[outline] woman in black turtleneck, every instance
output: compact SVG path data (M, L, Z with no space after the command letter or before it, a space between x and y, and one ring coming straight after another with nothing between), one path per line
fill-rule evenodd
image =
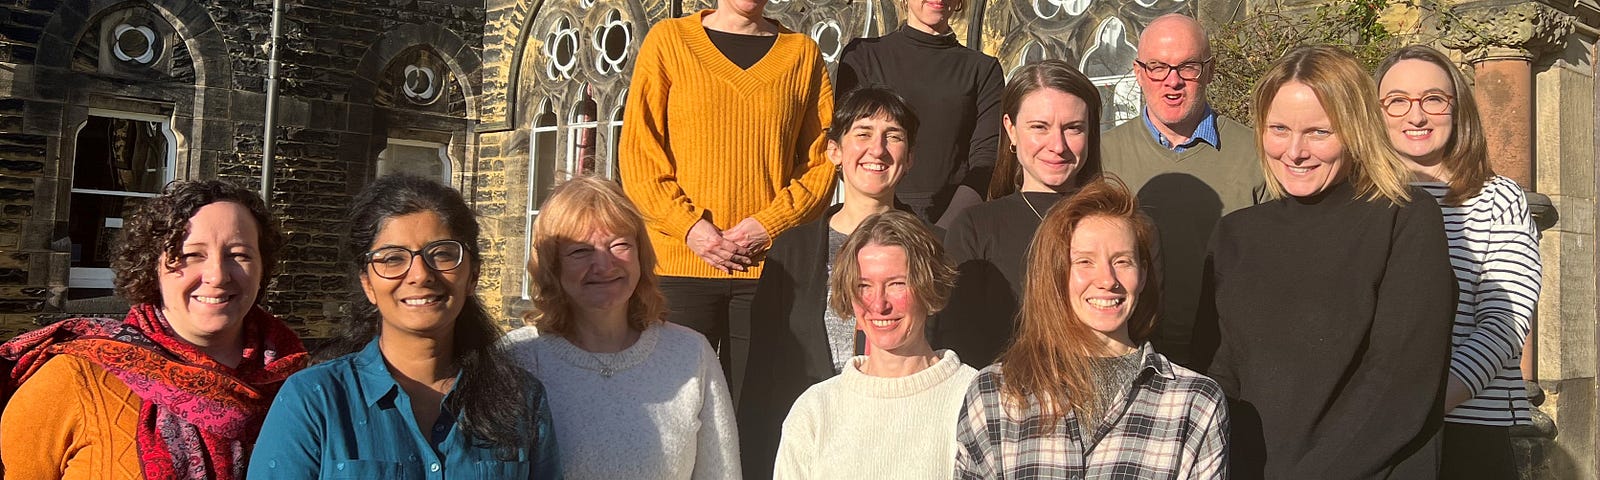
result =
M1197 353L1221 339L1206 372L1220 384L1230 401L1232 478L1429 479L1439 476L1438 437L1443 418L1443 397L1456 293L1440 208L1428 193L1408 188L1409 173L1388 142L1373 80L1352 54L1323 46L1294 49L1271 68L1256 87L1252 107L1264 171L1274 200L1224 216L1213 233L1206 288L1215 305L1202 305L1199 325L1217 327L1197 332Z
M981 194L987 186L994 166L1001 113L999 104L1005 77L996 59L958 43L948 21L966 6L963 0L906 0L906 25L882 37L855 39L844 49L837 72L836 102L858 86L879 85L895 91L909 103L922 121L923 135L912 151L918 165L903 178L896 197L928 222L947 228L961 210L981 202Z
M1099 120L1102 108L1098 90L1081 72L1061 60L1047 60L1022 66L1004 90L1002 101L1004 135L1001 140L999 157L988 192L989 202L970 207L957 216L945 237L946 248L961 272L947 306L934 323L933 346L955 350L964 362L979 369L991 363L1008 342L1015 328L1027 249L1044 215L1055 203L1101 172Z

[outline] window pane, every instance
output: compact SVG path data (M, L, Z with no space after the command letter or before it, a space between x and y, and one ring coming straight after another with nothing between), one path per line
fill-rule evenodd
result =
M381 176L391 173L407 173L437 179L448 183L441 153L442 145L420 145L392 143L379 155L377 165L377 176Z
M158 193L167 181L166 167L169 147L163 123L105 117L90 116L77 137L74 164L73 188L129 192Z

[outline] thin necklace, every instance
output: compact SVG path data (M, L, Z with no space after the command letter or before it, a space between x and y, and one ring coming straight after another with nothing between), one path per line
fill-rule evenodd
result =
M604 378L611 378L615 372L612 364L601 359L599 355L593 352L588 352L586 349L585 352L589 354L600 366L599 374Z
M1037 217L1042 221L1042 215L1032 204L1024 192L1019 191L1018 194L1022 197L1024 201Z

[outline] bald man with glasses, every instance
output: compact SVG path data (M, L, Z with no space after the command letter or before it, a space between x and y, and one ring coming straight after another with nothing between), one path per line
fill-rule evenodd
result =
M1160 236L1160 268L1164 311L1153 338L1159 350L1179 363L1202 371L1209 359L1192 357L1190 346L1195 313L1202 298L1201 281L1205 274L1206 244L1218 219L1229 212L1255 204L1265 188L1252 129L1219 115L1209 106L1205 94L1216 67L1204 28L1191 17L1171 13L1151 21L1140 35L1137 59L1130 65L1141 89L1145 104L1140 116L1106 132L1102 140L1104 169L1119 176L1137 193L1140 204L1158 225Z

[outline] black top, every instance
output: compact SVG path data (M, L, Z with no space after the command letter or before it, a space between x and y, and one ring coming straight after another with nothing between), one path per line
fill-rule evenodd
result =
M797 398L812 385L836 375L824 317L827 303L830 219L843 207L837 204L827 208L819 219L795 227L779 235L767 253L751 309L749 353L747 359L746 375L736 412L744 479L771 478L784 420ZM938 239L945 233L936 226L926 225ZM909 207L901 203L897 208L909 212Z
M980 369L992 363L1008 343L1014 331L1020 303L1027 251L1044 213L1065 196L1055 193L1027 192L1012 194L968 209L959 214L945 238L947 252L958 267L959 275L947 305L934 324L933 345L935 349L946 348L955 350L964 363Z
M760 61L774 46L777 39L777 35L751 35L723 32L706 28L705 31L709 39L718 50L735 65L742 69L748 69Z
M1425 191L1413 190L1411 203L1398 207L1385 200L1359 200L1347 181L1318 196L1271 201L1224 216L1213 232L1203 298L1215 299L1200 309L1195 343L1197 358L1210 358L1207 373L1219 383L1230 400L1232 474L1234 478L1429 479L1438 475L1437 440L1443 417L1443 395L1455 301L1455 282L1448 257L1440 207Z
M931 35L903 25L899 30L880 37L853 40L843 51L837 70L836 103L847 93L859 86L873 85L887 86L903 97L916 112L920 126L913 148L914 165L897 184L897 197L930 222L940 220L957 185L968 185L981 197L986 191L995 160L1002 115L1000 104L1005 77L996 59L961 45L953 35Z

